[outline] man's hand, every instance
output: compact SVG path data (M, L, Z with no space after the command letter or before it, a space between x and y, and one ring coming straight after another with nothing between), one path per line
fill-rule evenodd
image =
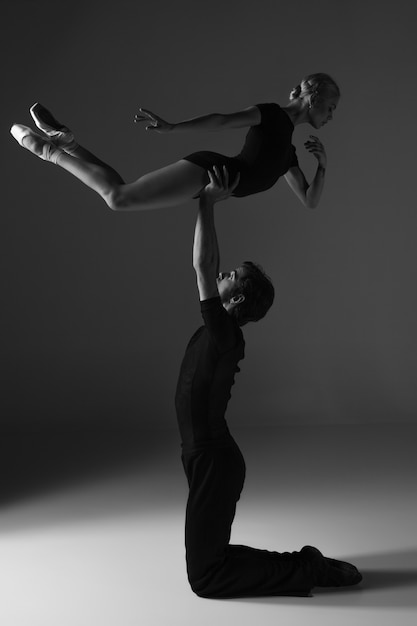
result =
M148 110L141 108L140 107L139 112L140 113L135 115L134 120L135 123L139 123L143 122L150 123L146 128L146 130L152 130L156 131L160 133L164 133L172 131L175 125L167 122L160 117Z
M215 165L212 170L206 170L210 181L200 193L200 198L213 204L229 197L239 184L240 177L240 173L238 173L233 181L229 183L229 174L225 165L221 170Z
M307 150L315 156L318 161L319 167L326 168L327 163L327 159L326 152L324 146L320 140L315 135L310 135L311 139L306 141L304 145Z

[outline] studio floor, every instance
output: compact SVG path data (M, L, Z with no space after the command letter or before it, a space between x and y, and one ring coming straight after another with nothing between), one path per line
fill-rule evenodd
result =
M363 582L356 588L333 590L315 589L309 598L272 597L231 600L204 600L192 594L186 578L183 541L184 509L187 495L176 432L149 433L132 430L40 433L2 437L2 483L0 510L0 623L5 626L160 626L299 625L304 623L314 626L362 624L409 626L417 624L417 529L415 427L378 424L371 426L302 426L233 431L247 462L247 481L238 509L231 541L278 551L299 550L305 543L317 546L327 555L353 562L363 572Z

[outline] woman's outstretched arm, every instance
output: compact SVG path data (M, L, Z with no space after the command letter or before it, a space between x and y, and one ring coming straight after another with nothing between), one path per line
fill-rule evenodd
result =
M214 113L196 117L191 119L175 123L170 123L148 110L141 108L134 118L134 123L147 123L146 130L152 130L161 133L184 131L217 131L236 128L240 128L258 125L261 121L261 113L257 106L251 106L237 112L228 114Z
M324 185L327 162L327 156L323 145L317 137L311 135L311 140L305 142L306 149L314 155L318 162L316 173L310 185L304 175L301 169L297 166L290 168L285 175L286 180L292 190L306 207L314 209L318 206L320 200Z

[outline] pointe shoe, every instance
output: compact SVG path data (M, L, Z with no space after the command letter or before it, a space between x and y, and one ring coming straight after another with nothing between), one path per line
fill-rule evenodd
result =
M49 110L39 103L35 103L30 109L30 113L37 127L51 139L52 139L57 146L63 150L70 153L76 149L78 145L75 141L74 136L70 129L57 121L53 116Z
M30 151L37 156L42 159L56 164L58 158L62 151L51 141L40 135L27 126L19 124L15 124L11 127L10 132L17 142L23 147ZM22 143L25 138L31 138L26 143Z

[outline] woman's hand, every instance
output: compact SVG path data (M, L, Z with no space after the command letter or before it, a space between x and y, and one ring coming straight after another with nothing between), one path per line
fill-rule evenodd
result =
M318 161L318 165L323 168L326 168L327 162L327 157L326 152L324 146L320 140L315 135L310 135L311 139L306 141L304 145L307 150L315 156Z
M233 181L229 182L229 174L226 165L221 169L215 166L210 170L206 170L209 177L209 182L200 194L200 196L208 200L213 204L229 197L239 184L240 177L240 173L238 173Z
M156 131L160 133L164 133L172 131L175 125L167 122L161 118L150 111L149 111L140 107L139 112L140 113L135 115L134 120L135 123L139 123L143 122L148 123L150 122L150 124L146 126L146 130L152 130Z

